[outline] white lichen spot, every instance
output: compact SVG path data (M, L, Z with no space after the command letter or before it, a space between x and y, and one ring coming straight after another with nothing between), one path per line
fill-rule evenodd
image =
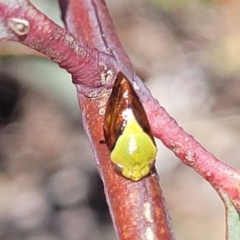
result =
M113 71L107 67L105 63L103 61L99 61L99 67L100 65L103 69L100 76L101 77L101 81L102 85L104 85L110 82L113 76Z
M103 66L103 67L105 71L107 67L106 66L104 63L105 62L99 61L99 66Z
M210 173L209 170L206 174L207 179L208 178L212 177L211 171Z
M100 101L98 105L99 109L100 107L104 107L106 104L106 102L104 101Z
M86 50L85 52L84 48L80 47L78 43L74 38L74 37L70 35L66 35L65 37L65 41L66 41L68 45L69 43L71 47L76 54L83 56L86 54Z
M154 233L152 228L151 227L147 227L145 232L142 237L142 240L153 240L157 239Z
M89 98L93 99L97 99L110 95L111 91L111 89L102 88L99 92L99 89L90 90L90 89L84 86L79 84L75 84L75 86L77 90L78 94L82 94ZM105 103L102 105L105 106ZM101 107L100 105L99 107Z
M70 35L66 35L65 37L67 42L72 43L74 40L74 38Z
M105 108L106 102L104 101L100 101L98 105L99 109L99 115L102 115L102 117L105 113Z
M110 54L112 53L112 49L108 47L107 47L106 51Z
M95 99L93 98L98 98L98 93L94 90L88 92L88 97L92 98Z
M29 21L25 20L27 19L14 18L10 18L9 20L8 18L8 25L12 31L13 30L17 35L22 36L27 35L30 29L30 25Z
M144 211L144 215L147 222L152 223L153 223L153 220L151 210L151 204L149 202L145 202L143 207Z
M109 95L111 91L111 89L109 89L109 90L104 88L99 92L94 91L94 90L87 93L87 95L85 94L87 96L93 99L96 99L104 97Z
M135 90L139 90L139 87L135 81L132 82L133 87Z
M101 95L102 97L110 95L111 91L111 89L106 89L104 88L101 93Z
M99 111L99 115L102 115L102 117L105 113L105 108L100 108Z
M189 150L188 150L186 155L185 158L187 162L187 165L192 166L194 165L196 160L195 159L195 154Z
M113 71L110 69L106 70L106 68L101 74L101 83L104 85L110 82L113 76Z

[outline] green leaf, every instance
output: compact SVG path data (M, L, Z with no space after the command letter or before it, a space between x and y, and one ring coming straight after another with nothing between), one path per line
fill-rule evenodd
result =
M226 212L227 229L226 238L228 240L239 240L240 238L240 213L236 208L232 201L226 193L221 192L221 195L225 204Z

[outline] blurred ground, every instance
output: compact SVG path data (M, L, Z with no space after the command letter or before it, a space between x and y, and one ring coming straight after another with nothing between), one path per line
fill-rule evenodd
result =
M13 53L19 54L27 52L26 48L12 44L0 44L0 52L3 56L0 61L0 240L49 240L116 239L114 234L104 198L101 182L96 171L90 147L82 128L75 90L67 73L46 59L33 57L8 57ZM151 90L153 94L174 118L206 148L220 159L237 168L240 167L239 131L240 95L239 85L240 61L240 1L181 0L150 0L108 0L107 2L123 45L133 62L139 75ZM159 148L157 167L161 178L162 186L172 220L177 240L200 240L204 239L223 240L225 236L224 210L221 201L211 187L194 172L185 166L158 142ZM52 1L33 1L35 4L60 24L59 11Z

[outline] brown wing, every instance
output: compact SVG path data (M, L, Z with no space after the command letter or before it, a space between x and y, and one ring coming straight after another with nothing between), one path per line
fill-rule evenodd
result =
M116 79L111 93L107 103L104 120L104 125L103 125L105 140L110 151L110 153L113 149L119 136L121 135L124 129L127 119L125 119L123 112L128 108L130 108L135 116L140 125L146 133L150 136L154 143L155 143L145 111L140 101L138 96L135 92L131 84L127 78L122 74L124 73L119 72Z

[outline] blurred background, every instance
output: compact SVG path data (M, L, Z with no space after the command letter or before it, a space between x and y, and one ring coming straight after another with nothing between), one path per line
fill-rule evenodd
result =
M36 53L16 43L0 43L0 240L6 240L112 240L116 239L106 204L101 181L96 170L92 153L82 127L81 116L77 101L76 93L69 74L47 59L36 56ZM223 161L236 168L240 168L240 136L240 77L240 0L131 0L106 0L123 46L130 57L138 74L151 90L153 95L179 123L185 130L191 134L208 150ZM191 169L185 166L167 149L158 141L158 154L157 165L165 198L169 209L175 234L177 240L200 240L204 239L219 240L225 239L224 207L214 190ZM33 0L33 3L61 26L60 13L56 1Z

